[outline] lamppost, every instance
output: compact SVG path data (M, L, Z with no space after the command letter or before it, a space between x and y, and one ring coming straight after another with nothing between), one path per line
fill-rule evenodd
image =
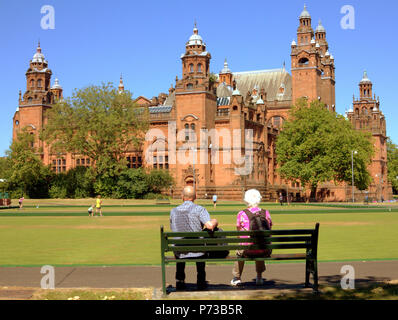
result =
M354 183L354 154L355 154L359 153L355 150L352 150L351 154L352 166L352 200L353 204L355 201L355 197L354 188L355 188Z
M195 170L196 154L196 150L197 152L196 148L192 147L191 148L192 152L193 150L193 187L195 195L196 193L196 177Z

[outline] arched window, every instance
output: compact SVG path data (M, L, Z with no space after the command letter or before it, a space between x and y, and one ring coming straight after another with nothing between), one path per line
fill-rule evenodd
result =
M197 70L200 74L202 71L202 64L199 63L197 66Z
M195 65L191 64L189 66L189 72L192 73L194 72L194 66Z
M188 141L189 139L189 124L185 124L185 141Z
M302 65L308 65L309 63L309 62L308 58L304 58L306 57L302 58L299 60L299 64Z
M196 127L194 123L192 123L191 126L191 130L190 135L191 133L190 140L196 141L196 134L195 129Z
M42 87L42 80L40 79L38 80L37 81L37 87L40 88Z
M34 80L32 80L34 79L30 80L30 86L33 87L34 87Z
M187 89L192 89L193 88L193 84L192 83L188 83L190 84L187 84Z

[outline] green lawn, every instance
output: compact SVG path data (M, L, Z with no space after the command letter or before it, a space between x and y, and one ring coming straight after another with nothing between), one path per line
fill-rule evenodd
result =
M111 202L103 208L104 218L88 218L86 201L75 202L68 206L59 202L40 201L38 209L32 199L23 209L0 210L0 266L57 265L112 265L159 264L159 225L169 226L169 213L171 206L165 205L157 206L147 202ZM320 224L319 261L393 259L398 259L398 206L381 207L377 206L353 208L345 206L326 206L294 205L281 207L275 204L264 204L263 207L270 209L275 229L314 228L316 221ZM218 219L223 230L234 230L236 213L243 207L236 203L222 203L215 209L206 201L206 206L212 216Z

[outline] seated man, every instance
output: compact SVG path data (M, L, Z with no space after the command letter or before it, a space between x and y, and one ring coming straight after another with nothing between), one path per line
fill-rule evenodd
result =
M179 206L171 210L170 217L170 227L173 232L200 232L204 227L212 231L218 224L217 220L211 219L209 213L204 207L194 204L194 201L196 197L193 187L188 186L183 189L182 197L184 202ZM176 264L176 290L185 289L185 262L180 262ZM205 262L196 262L197 274L197 286L199 290L207 288L205 268ZM201 252L188 252L186 253L182 253L176 254L176 258L198 258L205 255Z

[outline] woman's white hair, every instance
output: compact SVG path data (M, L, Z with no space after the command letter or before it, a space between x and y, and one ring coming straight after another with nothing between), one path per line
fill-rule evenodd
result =
M259 205L261 201L262 198L260 193L258 190L254 189L250 189L245 192L244 201L246 202L248 206L250 206L254 207Z

